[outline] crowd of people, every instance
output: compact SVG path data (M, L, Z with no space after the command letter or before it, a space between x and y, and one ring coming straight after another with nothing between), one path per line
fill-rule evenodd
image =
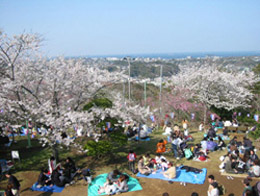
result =
M251 177L260 177L260 162L258 157L255 152L256 149L255 149L251 140L246 137L243 138L243 142L239 142L235 136L230 142L228 145L228 151L226 155L220 158L222 162L219 167L221 172L225 172L229 174L242 174L246 173ZM229 176L227 177L231 178L233 177Z
M82 171L76 167L75 162L69 157L68 156L64 162L65 163L57 163L55 158L52 155L48 161L48 170L46 166L46 168L42 168L38 177L37 182L34 186L39 189L45 186L50 186L51 188L54 184L58 187L64 187L71 185L75 183L75 178L80 179L82 174L87 178L88 174L84 174L84 171ZM8 179L8 184L5 193L6 196L19 196L20 189L20 185L19 181L16 177L12 175L10 171L5 174L5 175L9 180Z
M260 177L260 161L255 152L255 149L251 140L245 136L242 142L238 141L238 137L233 137L228 144L226 142L230 135L228 130L225 126L229 125L227 121L223 122L216 120L207 128L200 122L199 129L204 135L200 142L193 144L189 144L193 139L189 132L189 123L185 118L182 122L182 128L176 124L172 126L171 122L166 121L163 130L163 138L159 140L154 151L157 156L153 156L148 153L137 157L137 154L131 149L127 156L129 170L134 174L139 173L145 175L155 174L159 169L162 175L169 180L169 184L177 175L177 167L188 172L201 173L202 170L193 167L173 164L173 162L169 161L164 154L172 151L173 157L177 160L184 158L188 160L205 161L209 159L208 154L214 151L223 150L227 149L227 154L221 157L220 172L225 172L231 175L226 176L229 180L233 180L232 174L246 174L249 176L243 180L244 189L243 196L249 196L254 195L254 189L257 189L258 184L250 187L251 177ZM54 185L61 187L68 186L74 183L76 176L79 180L82 174L85 180L90 184L92 180L90 170L81 170L77 168L75 162L69 157L62 163L57 163L53 156L48 161L48 168L43 168L38 177L36 188L40 188L46 186L52 187ZM117 170L114 170L108 174L106 182L98 190L98 194L104 194L112 195L127 192L129 188L127 183L129 178L128 175ZM130 140L142 139L146 139L153 130L146 125L141 126L134 124L125 128L125 133ZM6 196L19 195L20 184L16 177L9 172L4 175L8 178L8 184L5 193ZM221 195L223 191L223 187L220 183L216 181L213 175L208 176L209 187L207 192L208 196L216 196ZM1 129L2 134L5 132L12 134L16 133L18 129L13 129L8 126ZM217 134L218 127L223 127L223 132L221 135ZM235 126L239 124L234 118L231 125ZM43 129L38 130L42 135L48 131ZM194 196L200 195L194 191L191 195ZM68 136L61 134L62 140ZM186 186L184 181L179 184ZM170 195L167 193L163 193L164 196ZM260 191L260 182L259 189Z

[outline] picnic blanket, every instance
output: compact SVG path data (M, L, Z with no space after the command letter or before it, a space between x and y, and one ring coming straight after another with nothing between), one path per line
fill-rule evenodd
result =
M96 177L88 187L88 195L98 195L98 192L99 186L103 186L106 181L107 175L109 174L105 173L107 174L102 174ZM127 185L128 183L129 191L127 192L136 191L142 190L142 188L140 184L137 179L133 178L130 175ZM102 195L107 195L104 193L99 195Z
M185 170L181 170L180 167L177 167L176 170L176 174L177 174L175 179L170 179L163 176L162 171L161 169L156 171L156 172L154 175L153 173L147 176L139 173L138 172L137 177L151 178L164 180L168 181L183 182L194 184L204 184L205 178L206 180L207 169L205 168L202 169L202 173L197 174L193 172L186 172Z
M214 140L218 140L218 136L220 136L222 139L223 140L230 140L230 138L228 137L224 137L223 134L217 134L219 135L216 137L215 136Z
M64 187L59 187L55 185L51 186L53 187L48 186L44 186L40 188L37 188L38 182L36 182L31 188L32 191L36 191L49 192L55 192L59 193L63 191Z
M145 139L140 139L140 141L150 141L150 137L149 137ZM135 140L138 141L139 139L138 135L137 137L136 135Z

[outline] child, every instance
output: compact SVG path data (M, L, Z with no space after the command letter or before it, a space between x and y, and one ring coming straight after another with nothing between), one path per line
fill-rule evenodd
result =
M157 144L157 148L156 153L164 153L166 151L166 147L167 141L165 140L160 140Z
M132 151L134 150L130 150L128 156L127 156L129 168L129 170L133 172L134 174L135 172L135 164L136 154Z
M158 167L160 168L162 163L162 160L166 160L167 163L168 161L165 157L160 154L157 154L156 158L155 156L155 161Z
M168 164L166 160L164 159L162 159L161 162L161 166L163 171L167 170L168 168Z
M98 194L107 193L105 194L111 195L115 193L117 189L116 185L111 181L109 181L105 183L104 186L99 188L98 190Z

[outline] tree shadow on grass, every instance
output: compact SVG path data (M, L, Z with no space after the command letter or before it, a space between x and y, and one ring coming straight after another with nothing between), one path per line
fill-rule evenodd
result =
M49 196L53 194L50 192L45 192L38 195L39 196Z

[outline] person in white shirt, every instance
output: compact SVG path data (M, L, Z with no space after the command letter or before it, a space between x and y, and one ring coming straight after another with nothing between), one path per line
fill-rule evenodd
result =
M203 132L204 128L204 123L202 121L201 124L199 126L199 131L202 132Z
M214 176L213 175L209 175L208 178L209 185L207 193L208 196L219 196L218 183L216 181Z
M257 160L256 159L253 163L253 165L250 169L248 173L250 177L260 177L260 170L259 161Z
M140 132L139 135L140 133L140 138L143 139L149 138L148 137L148 131L147 131L142 128L141 128Z
M224 122L224 127L228 127L233 125L232 124L231 122L227 120L227 121Z
M203 151L206 156L207 154L207 138L204 138L201 142L202 151Z
M169 123L165 129L165 133L164 131L163 135L169 135L167 136L171 135L172 131L173 132L171 128L171 126Z
M217 182L213 182L210 186L212 186L212 188L209 192L208 190L208 196L219 196L219 191Z

